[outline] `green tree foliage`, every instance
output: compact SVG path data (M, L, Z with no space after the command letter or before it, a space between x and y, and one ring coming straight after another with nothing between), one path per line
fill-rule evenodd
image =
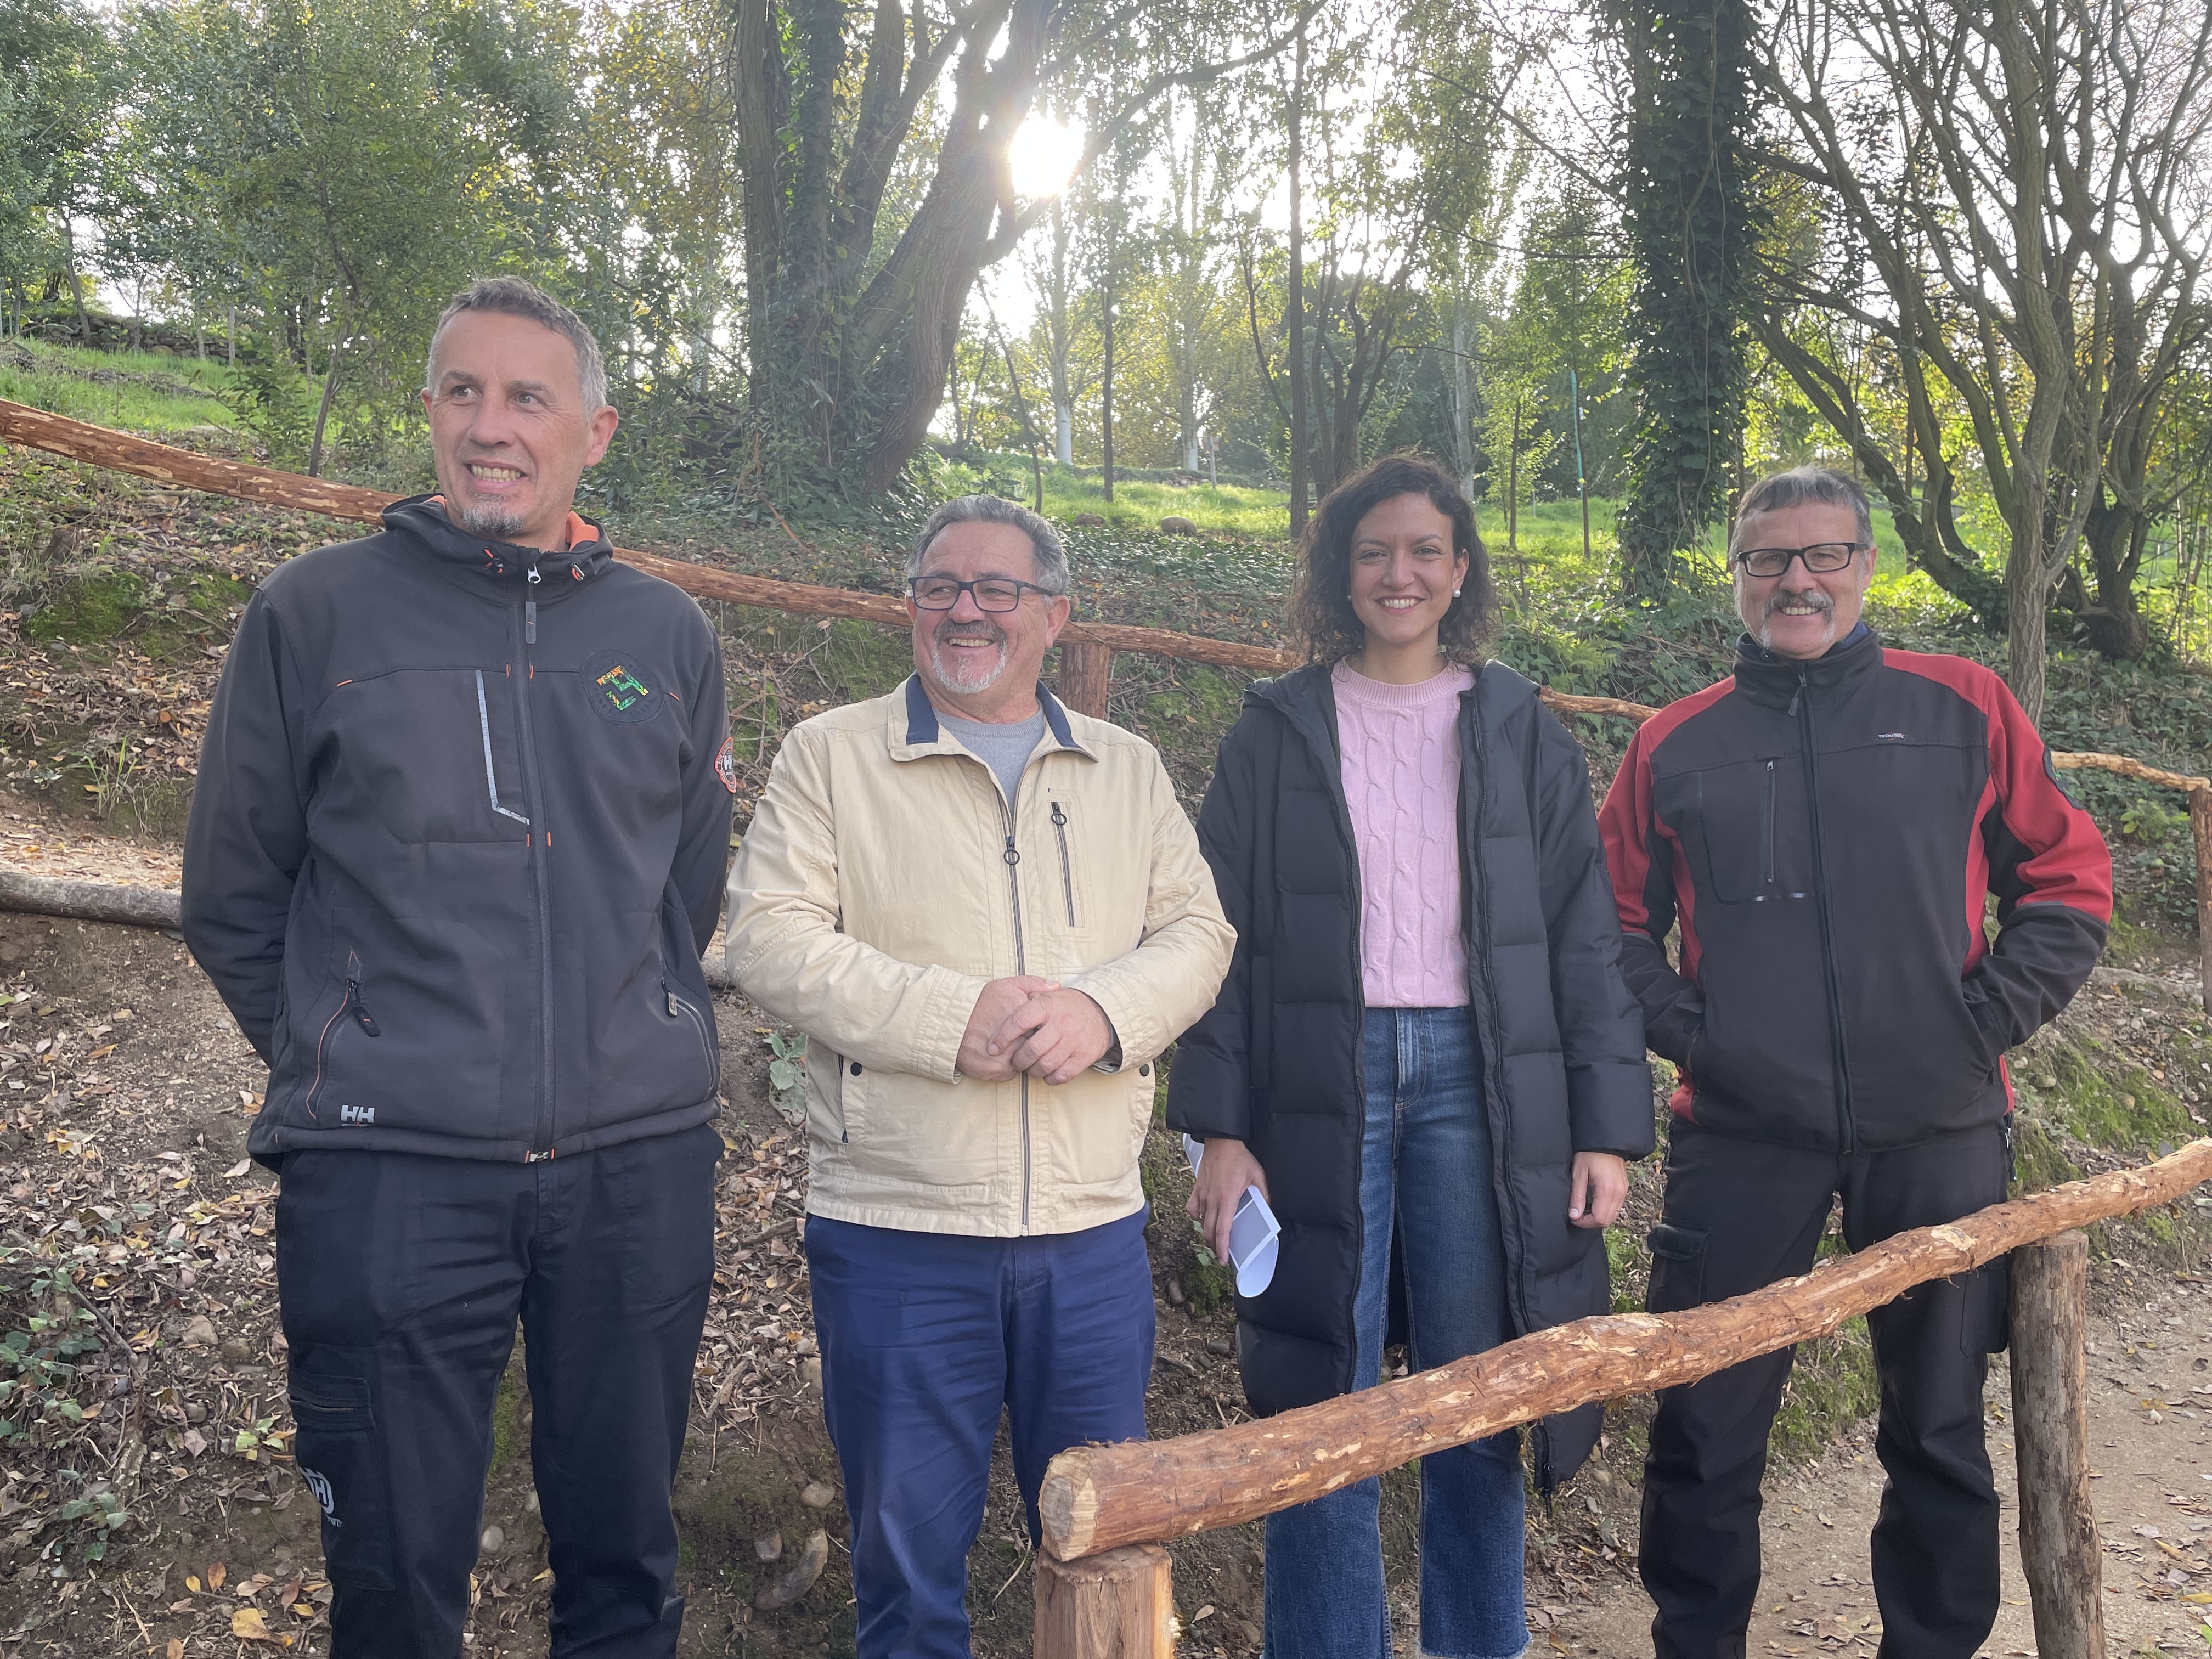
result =
M279 349L324 380L325 412L342 386L356 421L390 420L419 379L428 331L446 298L471 276L544 264L537 243L554 162L570 119L555 66L574 49L574 17L565 11L536 11L525 21L427 0L198 0L130 13L123 42L134 79L106 215L108 264L161 264L194 287L249 301Z
M0 0L0 286L12 297L20 330L22 289L35 283L46 301L63 291L82 328L84 314L75 216L86 211L96 195L100 157L118 80L117 59L110 38L80 0Z
M1724 510L1742 418L1750 364L1744 322L1746 281L1758 232L1751 148L1755 118L1753 20L1748 0L1607 0L1620 36L1631 88L1620 188L1637 274L1629 324L1638 410L1628 448L1628 492L1617 520L1624 579L1630 593L1650 599L1664 594L1674 580L1677 559Z

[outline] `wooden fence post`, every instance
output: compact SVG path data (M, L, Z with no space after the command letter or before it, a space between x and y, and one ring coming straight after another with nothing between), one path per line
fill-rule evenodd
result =
M1113 1549L1078 1560L1064 1562L1040 1553L1035 1580L1034 1652L1036 1659L1173 1659L1175 1639L1170 1565L1166 1550L1157 1544L1139 1544Z
M2079 1231L2023 1246L2011 1253L2011 1367L2021 1556L2030 1592L2037 1649L2043 1659L2106 1659L2101 1606L2101 1543L2089 1494L2084 1337L2089 1247Z
M2200 994L2207 1013L2212 1013L2212 789L2191 788L2188 797L2196 858L2197 914L2200 952Z
M1060 657L1058 692L1064 704L1093 718L1106 719L1114 655L1111 647L1090 641L1064 640L1060 647Z

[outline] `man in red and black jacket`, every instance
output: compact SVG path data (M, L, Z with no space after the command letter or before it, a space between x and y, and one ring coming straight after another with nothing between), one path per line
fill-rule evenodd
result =
M1858 618L1875 562L1869 501L1850 477L1811 466L1764 479L1746 494L1729 552L1744 637L1732 678L1664 708L1636 735L1600 817L1624 930L1623 968L1644 1008L1650 1048L1677 1065L1662 1222L1653 1231L1650 1310L1666 1313L1721 1299L1809 1270L1837 1195L1850 1248L1958 1218L2005 1197L2011 1097L2002 1056L2054 1017L2084 983L2104 945L2111 909L2111 860L2096 827L2059 786L2041 738L1998 676L1967 659L1887 649ZM1871 1545L1886 1656L1966 1659L1979 1650L1998 1608L1998 1509L1981 1430L1986 1355L2003 1346L2006 1289L2003 1262L1922 1288L1869 1316L1882 1401L1876 1450L1888 1476ZM1662 1394L1646 1462L1640 1562L1659 1659L1741 1659L1758 1583L1759 1487L1769 1430L1792 1358L1787 1349ZM1663 942L1680 926L1679 966Z

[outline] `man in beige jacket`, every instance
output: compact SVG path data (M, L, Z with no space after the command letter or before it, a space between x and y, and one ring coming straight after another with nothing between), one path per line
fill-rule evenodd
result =
M1116 726L1066 710L1036 678L1070 611L1065 551L1045 520L995 496L965 496L938 509L918 538L907 569L916 673L892 694L807 720L785 739L731 876L728 963L746 995L808 1034L809 1258L829 1425L846 1480L861 1658L966 1656L965 1556L981 1526L990 1449L1003 1407L1033 1535L1037 1489L1048 1458L1072 1443L1142 1437L1154 1316L1138 1158L1152 1117L1157 1056L1212 1005L1234 944L1193 831L1152 747Z

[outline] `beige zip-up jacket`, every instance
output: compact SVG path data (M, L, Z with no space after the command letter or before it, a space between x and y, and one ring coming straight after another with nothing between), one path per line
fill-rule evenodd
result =
M785 738L730 876L726 962L734 981L757 1005L806 1033L810 1213L866 1225L997 1237L1070 1232L1115 1221L1142 1207L1138 1156L1152 1119L1158 1055L1211 1006L1235 943L1192 828L1151 744L1116 726L1068 711L1040 686L1048 725L1023 774L1014 823L992 770L943 730L917 678L891 694L808 719ZM970 1012L988 981L1022 974L1049 978L1091 995L1113 1023L1120 1062L1055 1088L1023 1075L996 1084L961 1078L955 1063Z

